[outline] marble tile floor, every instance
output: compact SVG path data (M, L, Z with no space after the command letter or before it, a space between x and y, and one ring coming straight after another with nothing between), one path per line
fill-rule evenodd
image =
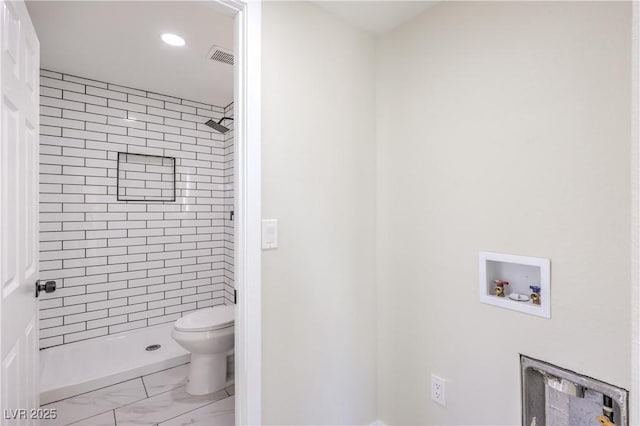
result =
M82 425L89 426L156 425L160 426L201 425L215 426L234 425L235 421L234 408L234 389L233 385L214 393L201 396L192 396L186 393L184 389L189 363L127 381L42 406L43 410L56 408L58 417L54 420L41 421L41 425L50 426Z

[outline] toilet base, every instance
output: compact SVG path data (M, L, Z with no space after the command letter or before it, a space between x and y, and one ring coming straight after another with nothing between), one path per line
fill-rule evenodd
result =
M187 383L185 389L188 394L196 396L208 394L225 388L227 383L226 381L227 369L227 353L207 354L200 354L192 353Z

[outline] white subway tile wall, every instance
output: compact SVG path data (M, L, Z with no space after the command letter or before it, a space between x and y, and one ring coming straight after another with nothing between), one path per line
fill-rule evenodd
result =
M234 152L233 125L234 121L228 119L224 124L230 131L225 134L225 172L224 176L225 188L225 199L230 200L225 206L225 272L224 279L226 291L231 292L226 297L235 301L234 282L234 226L233 217L235 213L234 200ZM224 117L234 118L233 103L225 107ZM198 113L203 112L198 109Z
M40 295L40 347L44 348L172 321L193 310L234 301L233 260L234 227L232 217L234 208L233 173L233 131L221 135L204 124L207 120L233 116L233 106L219 107L46 70L41 70L40 238L41 278L58 281L57 291ZM175 158L175 201L117 201L118 152ZM232 128L233 120L222 123Z

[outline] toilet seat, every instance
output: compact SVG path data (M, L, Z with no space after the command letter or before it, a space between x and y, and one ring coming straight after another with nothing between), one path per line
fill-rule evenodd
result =
M234 305L220 305L214 307L199 310L186 315L177 320L175 324L175 330L185 332L197 332L215 330L221 329L233 326L234 322Z

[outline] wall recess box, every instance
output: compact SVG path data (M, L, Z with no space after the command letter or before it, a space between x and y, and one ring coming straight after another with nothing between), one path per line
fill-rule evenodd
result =
M489 252L479 252L479 289L481 302L546 318L550 318L550 260L545 258L529 257ZM496 280L509 281L509 285L505 287L505 298L495 295ZM530 297L532 291L529 286L540 286L540 304L534 304ZM526 295L528 300L524 301L513 300L510 296L516 294Z

